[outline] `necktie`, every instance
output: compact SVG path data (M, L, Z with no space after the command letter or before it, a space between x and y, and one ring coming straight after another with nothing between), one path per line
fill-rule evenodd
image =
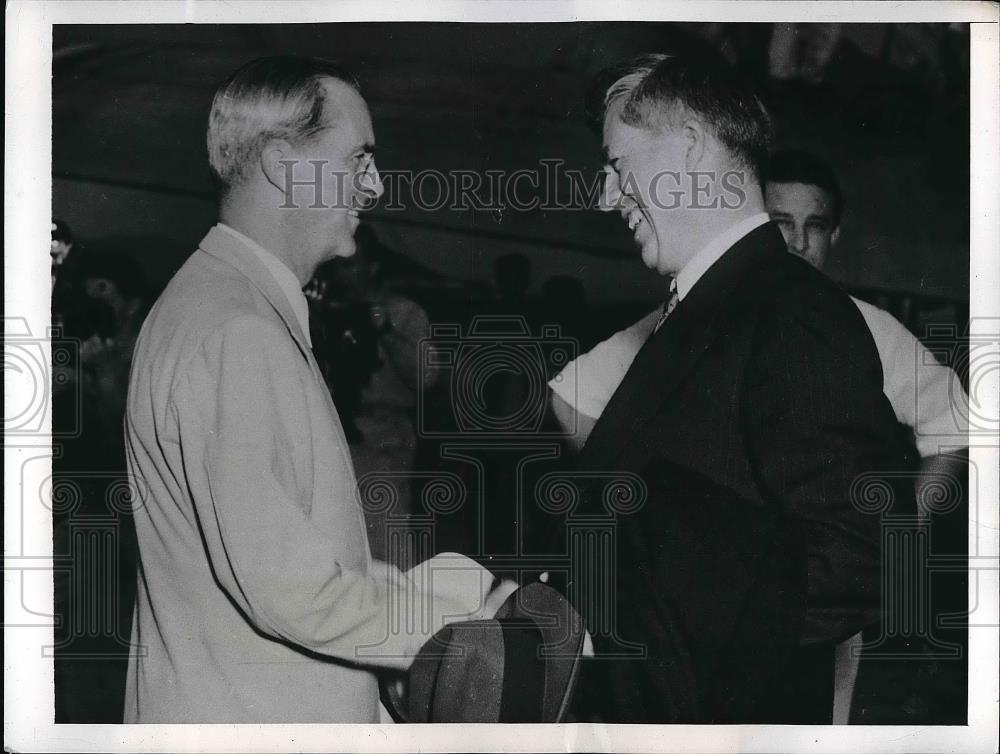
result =
M662 313L654 328L654 332L657 332L676 307L679 299L676 278L670 283L670 293L664 304Z

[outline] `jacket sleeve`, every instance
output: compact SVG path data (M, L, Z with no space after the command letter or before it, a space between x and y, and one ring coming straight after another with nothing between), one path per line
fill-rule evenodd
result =
M805 638L807 643L841 640L878 620L880 601L880 516L870 508L871 496L912 494L891 473L902 470L894 415L882 391L882 376L876 349L858 313L830 292L820 296L787 296L762 317L746 370L741 399L741 420L753 472L764 495L799 523L808 559L808 590Z
M355 663L405 667L446 616L468 614L479 608L483 593L472 573L463 592L435 599L395 568L369 560L360 509L355 499L352 476L334 490L303 488L298 480L312 478L312 464L329 463L333 459L313 458L312 423L337 418L309 416L304 380L313 378L291 338L274 323L248 315L231 320L206 340L175 385L172 397L180 432L184 472L203 540L217 583L258 631L306 649ZM312 511L320 502L357 531L357 541L335 540L311 520ZM319 501L322 495L339 495L341 499Z

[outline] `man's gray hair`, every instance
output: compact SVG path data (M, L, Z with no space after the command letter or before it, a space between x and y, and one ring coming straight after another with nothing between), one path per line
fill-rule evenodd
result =
M771 122L765 106L749 84L731 67L720 59L701 56L688 58L663 54L644 54L602 75L603 81L611 81L604 94L604 115L613 107L621 108L619 116L626 125L658 132L679 125L680 119L688 114L695 114L712 129L716 137L744 167L751 169L759 181L767 155L771 134Z
M605 113L619 100L630 96L652 72L656 65L668 59L670 55L650 53L636 57L618 71L621 75L611 83L604 96L604 107Z
M336 64L323 59L292 56L274 56L255 60L238 69L217 90L212 105L207 128L207 144L210 167L224 194L245 179L265 143L272 138L284 139L294 145L302 144L333 123L336 115L326 111L324 79L336 79L360 91L357 81Z

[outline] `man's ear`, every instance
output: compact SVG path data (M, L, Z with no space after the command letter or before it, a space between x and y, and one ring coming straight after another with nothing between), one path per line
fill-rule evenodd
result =
M687 118L681 128L681 132L687 143L687 150L685 160L685 168L689 171L697 170L704 159L707 147L707 134L703 123L695 118Z
M840 226L838 225L834 230L831 236L831 246L838 244L840 233Z
M287 187L293 186L294 171L293 150L291 144L283 139L270 139L265 144L260 153L260 168L267 181L284 194Z

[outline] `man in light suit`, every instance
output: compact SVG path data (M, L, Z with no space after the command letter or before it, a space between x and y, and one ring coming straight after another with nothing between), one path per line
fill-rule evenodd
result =
M141 563L126 695L125 722L372 722L378 719L375 667L404 668L441 622L477 615L484 607L486 573L442 574L429 586L371 559L347 443L331 399L310 349L306 302L301 289L321 261L352 254L359 209L381 194L370 114L354 80L322 60L280 57L253 61L232 75L215 96L208 125L208 157L221 186L220 219L169 284L142 327L130 380L126 424L128 464L139 494L135 516Z
M582 714L619 722L829 722L833 689L833 647L879 617L880 520L852 503L854 482L901 467L903 457L875 346L856 307L836 286L802 260L786 253L782 235L766 214L758 171L768 146L769 120L762 104L737 74L720 62L651 55L634 60L611 76L604 94L605 210L618 211L633 233L644 264L672 281L660 316L592 430L578 460L584 478L626 472L638 473L647 485L647 502L637 513L617 518L617 554L591 560L571 588L594 639L596 659L581 688ZM598 487L584 491L585 513L600 513L601 493ZM628 645L645 647L643 659L626 659L619 650Z

